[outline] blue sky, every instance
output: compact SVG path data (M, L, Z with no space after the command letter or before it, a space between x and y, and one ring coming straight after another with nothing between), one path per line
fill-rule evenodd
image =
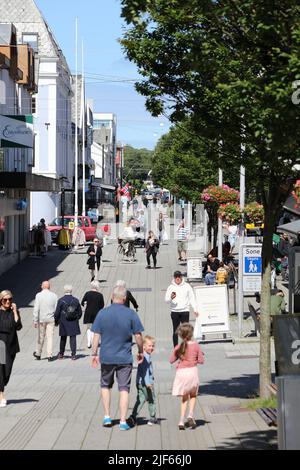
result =
M94 99L94 112L112 112L117 115L118 125L118 132L117 139L125 144L129 144L138 148L145 147L153 150L160 136L168 130L169 124L165 118L154 118L145 110L144 98L135 91L133 84L126 81L139 78L136 66L125 59L125 58L117 38L121 38L124 25L120 17L121 8L119 0L34 0L38 6L50 27L66 58L71 71L75 73L75 18L78 17L78 46L79 50L78 59L79 69L81 65L81 43L84 42L84 55L87 89L87 97Z

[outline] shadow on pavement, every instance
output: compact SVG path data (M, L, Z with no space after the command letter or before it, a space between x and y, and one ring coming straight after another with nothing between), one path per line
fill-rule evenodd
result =
M213 380L200 386L199 395L213 395L225 397L246 398L257 396L258 389L259 385L259 376L257 373L252 375L242 375L238 377L234 377L230 379L224 380Z
M40 400L33 399L27 398L29 399L9 399L7 402L8 405L13 404L28 403L37 402Z
M253 431L240 433L238 436L227 438L225 442L217 445L216 450L223 450L227 449L234 450L240 449L247 450L277 450L277 430L273 429L263 431Z
M27 308L34 299L37 292L39 292L41 284L44 280L52 279L57 276L61 271L57 269L58 267L70 253L58 250L54 248L48 252L46 256L41 258L27 258L19 264L14 266L0 277L0 291L6 289L11 290L18 308Z

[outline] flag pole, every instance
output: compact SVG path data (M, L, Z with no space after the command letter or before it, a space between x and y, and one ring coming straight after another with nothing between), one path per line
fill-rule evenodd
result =
M75 230L78 226L78 18L76 18L75 27L75 56L76 54L75 61L75 201L74 214Z
M84 69L84 52L83 39L82 41L82 80L81 101L82 123L82 163L83 167L82 178L82 216L86 216L86 210L85 189L85 136L86 132L85 123L85 92Z

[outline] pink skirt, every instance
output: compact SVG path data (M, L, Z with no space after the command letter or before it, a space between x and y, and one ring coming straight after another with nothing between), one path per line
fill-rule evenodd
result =
M188 394L193 393L197 394L199 386L199 379L197 366L192 367L182 368L177 369L173 385L172 394L174 396L180 396Z

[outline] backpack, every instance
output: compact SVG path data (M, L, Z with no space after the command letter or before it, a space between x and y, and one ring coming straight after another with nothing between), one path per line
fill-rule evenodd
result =
M65 301L64 303L68 306L63 311L65 318L68 321L73 321L78 319L77 312L77 305L72 304L72 303L68 305Z

